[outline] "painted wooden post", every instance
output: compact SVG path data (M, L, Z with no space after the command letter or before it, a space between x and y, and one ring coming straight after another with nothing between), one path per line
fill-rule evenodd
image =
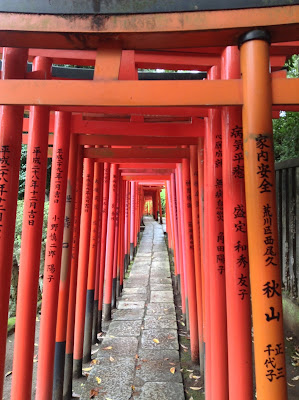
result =
M130 260L133 260L134 256L134 236L135 218L134 220L135 212L135 182L133 181L130 186L131 186L131 196L130 207L131 205L130 212Z
M76 174L76 188L75 199L74 222L72 240L72 251L71 268L70 283L68 307L67 322L66 347L64 374L64 381L63 396L67 399L71 398L72 394L73 361L74 334L75 316L76 299L77 281L78 261L80 234L80 224L81 214L83 175L83 146L78 146L78 154Z
M194 242L193 237L192 214L192 205L191 186L190 175L189 160L185 159L182 160L183 198L184 226L185 243L186 261L186 269L187 289L188 293L186 297L186 309L188 310L190 331L190 340L191 360L197 364L199 360L199 342L198 331L197 312L196 289L195 263L194 260Z
M77 138L75 135L71 135L70 144L66 200L62 252L60 277L59 294L57 315L56 338L55 348L54 369L53 394L53 399L58 400L63 398L64 367L65 363L66 340L68 305L69 297L72 245L72 240L74 220L76 180L76 176L73 172L76 170L76 166L78 159L78 149Z
M99 323L98 318L99 296L99 288L100 270L101 254L102 250L101 245L102 225L103 207L103 196L104 174L104 163L100 163L100 169L99 190L98 194L99 198L98 229L98 236L97 247L96 266L95 284L94 293L93 322L92 333L92 344L97 343L98 325Z
M66 112L61 112L57 111L55 115L54 140L52 162L48 223L43 284L43 297L41 315L39 346L36 399L41 400L52 399L53 378L54 364L55 339L60 274L63 238L65 207L67 184L67 174L69 153L70 137L70 128L71 114Z
M185 274L184 267L185 263L184 240L184 235L179 234L181 232L183 232L183 228L182 209L181 199L179 187L180 187L179 182L179 176L178 165L175 172L175 195L174 200L176 200L176 203L174 203L176 206L178 222L178 238L180 262L180 278L179 278L182 309L182 314L185 321L186 321L186 309L185 288Z
M104 282L105 272L105 262L107 239L107 228L108 214L109 192L110 170L110 163L104 163L104 172L103 193L102 218L101 241L101 255L99 269L100 267L99 284L99 291L98 314L98 332L100 333L102 330L102 321L103 299Z
M93 191L91 225L89 254L88 277L87 283L86 304L84 332L83 355L83 362L85 363L91 360L92 331L93 321L94 304L95 284L96 266L98 246L99 217L100 193L100 189L102 173L102 163L96 162L94 164Z
M90 240L92 210L93 192L94 166L94 161L88 158L84 158L83 175L82 203L81 210L80 233L79 248L78 263L76 300L75 319L74 342L73 371L74 377L79 378L82 374L83 352L84 332L84 328L86 305L86 298L89 260Z
M0 283L0 338L2 345L0 348L0 398L2 398L5 358L9 301L11 276L13 257L13 250L16 212L18 193L19 172L21 149L22 135L23 113L24 108L21 106L1 106L0 109L0 274L1 278ZM2 73L1 79L21 79L25 77L28 51L24 49L3 48Z
M113 261L115 236L116 208L117 195L118 185L118 164L112 164L110 174L109 200L108 209L108 216L107 239L107 244L105 264L105 291L104 295L103 316L103 320L107 321L111 320L111 306L112 290L113 268Z
M208 382L212 379L213 383L210 383L206 389L207 393L209 399L228 399L227 353L226 309L225 284L225 266L224 243L223 216L223 196L222 173L222 151L221 118L220 111L212 108L209 112L208 128L205 136L206 152L205 164L206 174L206 180L205 184L207 196L207 212L205 220L205 225L207 228L208 254L208 258L206 267L209 269L207 279L207 296L209 296L209 312L206 314L210 321L210 326L208 329L208 335L210 363L208 373L213 375L207 377ZM209 73L209 79L219 79L220 73L218 67L212 67Z
M245 183L250 271L250 278L254 339L255 367L257 398L265 400L287 399L285 357L285 351L283 329L282 298L277 226L275 190L275 179L272 126L272 98L271 79L269 71L269 36L266 31L256 30L247 33L240 38L241 50L241 69L243 85L243 128Z
M200 364L203 365L204 363L203 335L203 322L202 299L202 282L201 259L200 231L199 210L200 204L199 200L198 169L198 148L195 144L190 147L190 174L191 186L192 208L192 223L193 229L194 251L195 274L196 286L197 319L198 323L198 332L199 350Z
M252 369L251 315L250 303L249 270L247 244L246 209L244 178L244 166L242 120L241 107L222 107L222 146L223 160L222 164L224 227L225 244L227 319L229 386L229 400L241 399L248 400L253 398ZM221 73L223 79L240 79L240 68L239 51L237 47L227 47L222 54L222 64ZM238 376L237 381L234 376Z
M31 385L32 377L37 300L39 276L43 218L47 169L48 151L49 108L35 106L30 108L26 171L26 179L24 201L22 233L21 251L19 273L17 312L15 336L11 399L25 398L31 398ZM33 70L43 72L46 78L49 78L52 64L51 59L43 57L36 57L33 61Z
M113 309L116 308L116 299L117 295L116 291L117 287L117 267L118 263L119 241L119 221L120 201L121 181L121 177L119 172L118 171L117 178L117 193L116 197L115 218L115 229L114 242L113 263L112 284L111 306Z

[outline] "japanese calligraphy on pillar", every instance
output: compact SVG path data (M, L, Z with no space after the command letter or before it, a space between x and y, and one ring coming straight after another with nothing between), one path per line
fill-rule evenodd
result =
M93 190L93 213L96 218L92 218L92 223L91 230L92 228L91 242L91 246L93 250L97 247L98 237L98 232L99 222L98 218L99 202L99 180L96 175L96 169L99 166L95 165L95 174Z
M107 214L108 210L108 195L105 196L103 193L103 199L102 212L103 214ZM104 185L109 183L109 176L110 170L106 163L105 165L104 163Z
M34 226L36 211L38 198L40 174L41 160L40 156L41 154L40 147L38 146L33 148L33 155L31 169L29 173L30 179L29 183L30 191L29 205L28 214L28 226Z
M239 270L237 286L238 286L238 295L240 300L244 300L249 294L249 282L248 259L247 227L246 224L246 207L245 202L241 202L233 205L234 228L237 235L237 240L234 246L234 250L237 255L236 262ZM240 185L244 185L244 164L243 141L243 134L242 127L236 125L231 131L230 135L231 137L233 149L232 172L234 179L238 181Z
M217 170L222 170L222 135L217 133L215 144L215 159L216 177L216 185L215 183L216 190L215 195L216 199L216 221L223 225L223 183L221 175ZM222 229L218 233L217 238L216 259L217 269L220 275L224 274L225 266L224 241L224 234L223 229L219 228Z
M260 211L262 220L264 245L263 250L264 264L267 271L273 270L273 275L274 279L268 279L262 283L261 289L263 296L266 300L267 308L264 314L265 321L270 324L275 324L281 321L281 312L276 307L277 301L281 296L281 285L275 277L279 277L278 265L278 254L276 236L274 229L274 218L276 218L269 195L271 194L274 186L274 175L272 157L272 142L269 135L260 134L255 138L256 154L258 184L257 188L262 198L261 207ZM283 351L284 348L283 343L269 343L264 350L265 358L264 367L265 365L265 375L269 382L273 382L285 377L285 371Z
M114 194L117 190L117 174L113 174L112 179L112 190ZM111 215L111 220L115 221L116 219L116 207L117 207L116 203L112 203L111 206L112 210Z
M52 282L55 277L56 267L55 263L56 253L58 250L58 239L57 235L59 227L60 219L55 213L51 218L50 225L50 231L48 234L49 241L47 246L46 263L46 270L47 278L48 282ZM58 148L55 156L56 160L55 165L54 180L55 184L54 189L53 203L58 204L61 199L61 185L63 170L64 156L62 148Z
M10 147L7 145L2 145L0 149L0 234L2 231L4 216L6 211L7 193L7 188L10 163Z

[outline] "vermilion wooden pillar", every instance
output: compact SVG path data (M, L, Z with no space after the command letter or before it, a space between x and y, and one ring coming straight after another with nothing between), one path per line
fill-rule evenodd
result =
M182 258L181 275L180 274L181 280L181 287L182 309L183 317L187 323L187 327L189 330L189 323L188 302L188 298L187 277L186 270L187 266L186 243L186 238L184 230L185 222L184 223L185 218L185 214L183 211L183 203L184 205L183 196L183 187L182 168L182 164L177 164L177 170L176 168L177 176L177 180L176 184L177 194L178 207L177 207L179 219L179 232L181 232L181 249Z
M246 209L244 178L244 167L242 121L241 107L222 107L222 143L223 163L222 167L223 185L224 237L225 235L226 287L227 313L229 385L229 400L241 399L248 400L253 398L252 369L251 317L250 300L249 270L247 244ZM222 54L222 64L221 71L222 79L240 79L240 68L239 51L237 47L227 47Z
M76 176L74 173L78 159L78 150L77 137L73 135L71 136L70 145L68 171L67 186L66 201L64 221L63 246L62 251L61 268L59 290L56 333L54 368L53 399L58 400L63 398L63 389L64 371L66 342L67 320L70 279L70 271L72 255L72 238L74 221Z
M130 257L129 255L128 242L128 238L129 234L128 234L129 214L129 187L130 183L129 181L125 181L125 220L124 235L124 239L125 259L125 268L126 270L129 263L129 259Z
M172 231L173 232L172 237L174 243L174 247L176 266L176 286L179 292L181 291L181 275L182 261L180 243L181 239L179 235L179 230L178 223L179 225L178 217L176 188L175 187L176 182L174 173L171 174L170 187L169 198L170 218L172 217L171 221L173 222L173 226ZM182 301L183 303L183 298Z
M37 382L36 399L41 400L52 399L55 341L56 324L61 263L66 195L67 183L67 174L69 153L70 137L70 128L71 114L64 112L55 112L54 143L53 148L50 193L48 223L43 284L43 294L40 329L38 361Z
M96 266L98 246L99 217L100 193L100 186L102 183L103 169L103 164L95 161L94 166L92 210L91 222L90 243L89 254L88 277L87 283L86 304L84 332L83 357L83 362L85 363L91 360L92 331L93 321L94 304L95 284Z
M112 308L116 308L116 299L117 293L116 295L117 281L117 266L118 262L119 240L119 232L120 202L121 181L121 177L119 172L118 171L117 178L117 194L116 198L115 217L115 225L114 246L113 260L112 291L111 306Z
M221 114L219 109L210 109L208 113L208 130L205 138L206 146L206 154L205 167L207 171L206 176L205 188L207 193L207 201L208 205L207 220L205 217L205 225L207 228L208 252L207 267L209 270L209 290L208 295L210 299L210 323L209 338L211 354L211 363L212 383L208 395L208 399L227 400L228 396L227 334L226 321L225 269L224 238L223 215L223 194L222 171L222 146L221 123ZM216 67L212 67L208 74L210 79L220 79L220 70Z
M134 256L134 235L135 221L134 216L135 218L135 182L131 182L131 189L130 214L130 260L132 260Z
M203 351L199 354L202 355L202 352L205 360L205 331L206 327L205 308L205 302L206 298L205 293L205 274L204 269L205 255L206 249L204 237L204 138L200 137L198 140L198 151L197 155L198 167L198 190L199 194L198 198L199 202L199 217L200 245L201 253L200 251L201 259L201 263L202 301L202 323L203 345ZM200 374L204 375L205 362L200 361Z
M204 364L203 334L203 322L202 299L202 282L201 259L200 229L199 212L199 198L198 175L198 146L192 145L190 148L190 173L191 187L192 209L192 223L193 229L194 251L195 276L196 284L196 295L197 311L198 333L200 364Z
M185 321L186 319L186 315L185 282L185 274L184 265L185 267L184 235L181 234L184 228L182 214L182 208L180 191L178 166L177 165L175 175L175 190L176 190L174 199L176 200L176 206L178 222L178 242L179 246L180 264L180 279L179 277L180 285L180 290L182 306L182 314Z
M115 213L116 207L118 184L118 164L111 164L110 178L109 195L108 212L107 241L107 245L105 263L105 288L103 310L103 320L107 321L111 320L111 306L112 290L113 268L113 261L115 237L115 225L116 217Z
M258 30L247 33L240 39L241 45L241 69L243 85L243 127L245 182L247 217L249 259L250 263L250 277L254 341L256 386L257 398L265 400L287 400L284 335L283 331L282 298L276 210L275 181L272 122L272 96L271 79L269 71L269 34L264 31Z
M162 209L161 194L161 190L159 190L158 193L159 210L160 218L160 224L163 224L162 213Z
M78 272L76 298L75 320L74 341L74 350L73 371L74 377L80 377L82 374L83 352L84 332L84 328L86 305L87 282L88 276L90 241L90 239L93 193L94 167L94 162L92 159L84 158L83 173L82 204L81 212L80 233L78 263Z
M102 328L102 321L103 299L104 280L105 272L105 262L107 239L107 231L108 211L109 193L110 171L110 163L104 163L104 172L103 193L102 218L101 241L101 255L99 269L100 267L99 282L99 290L98 313L98 332L101 332Z
M0 398L2 398L4 371L7 331L7 327L10 287L12 265L13 259L13 250L16 212L18 194L19 174L22 135L23 115L23 106L0 106L0 183L1 187L0 196L0 279L0 339L2 344L0 347ZM24 79L26 70L28 50L24 49L20 49L4 48L2 62L2 79Z
M81 205L82 205L83 163L83 146L78 146L78 153L76 173L76 186L75 201L74 220L72 240L72 251L71 268L70 283L68 307L67 322L66 347L64 375L64 387L63 392L64 398L69 399L72 395L73 360L74 333L76 300L77 280L78 260L80 233Z
M208 118L205 118L204 158L203 156L204 164L204 191L203 189L204 197L204 244L203 248L204 256L203 268L204 284L204 328L205 350L205 367L204 371L205 383L205 396L207 400L211 400L212 371L211 362L211 342L210 329L211 331L210 314L210 257L209 248L210 244L209 229L208 222L211 205L209 201L213 187L210 183L210 169L206 168L209 166L207 164L212 155L208 156L208 148L209 122ZM200 159L199 164L200 166Z
M93 319L92 336L92 342L93 344L97 343L98 325L99 323L98 318L99 296L99 288L100 270L101 254L102 250L101 245L102 225L103 207L103 196L104 174L104 163L99 163L101 164L100 169L99 190L98 194L99 198L99 202L98 209L99 207L98 218L98 238L97 245L96 268L95 282L94 295Z
M125 244L124 236L125 222L125 209L126 185L125 181L121 180L121 187L120 206L119 229L119 251L118 256L117 279L117 296L120 296L123 288L123 283L125 263L125 252L124 248Z
M13 372L11 399L31 398L31 387L35 332L38 284L39 278L40 260L45 193L48 152L49 108L45 107L30 107L30 114L27 151L26 180L24 202L22 233L21 252L19 272L17 312L15 336ZM33 71L42 71L46 78L50 77L52 63L50 59L42 57L36 57L33 62Z
M186 297L186 307L188 310L189 315L190 337L191 358L193 362L198 363L199 359L199 344L198 331L197 312L196 289L195 262L194 264L194 245L192 219L192 204L191 189L190 174L189 161L185 157L182 161L183 194L184 225L186 260L186 274L188 295Z

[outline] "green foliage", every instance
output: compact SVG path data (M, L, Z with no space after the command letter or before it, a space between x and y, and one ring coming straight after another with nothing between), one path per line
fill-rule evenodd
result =
M161 189L163 190L160 192L161 203L162 209L162 214L165 215L166 213L166 204L165 193L165 189Z
M293 158L299 157L299 112L287 112L281 111L279 119L274 119L273 122L274 146L275 161L280 161ZM292 55L287 61L285 65L287 69L287 74L288 78L299 78L299 55Z
M299 112L282 112L279 119L273 120L274 144L274 152L276 161L280 161L292 158L299 157Z

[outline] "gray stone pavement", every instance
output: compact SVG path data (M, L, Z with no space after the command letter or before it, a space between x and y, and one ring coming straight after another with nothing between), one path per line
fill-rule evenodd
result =
M180 369L178 336L169 261L162 227L150 217L144 217L145 229L129 277L124 283L124 289L106 334L100 346L86 382L82 389L81 399L128 400L184 400L184 391Z

